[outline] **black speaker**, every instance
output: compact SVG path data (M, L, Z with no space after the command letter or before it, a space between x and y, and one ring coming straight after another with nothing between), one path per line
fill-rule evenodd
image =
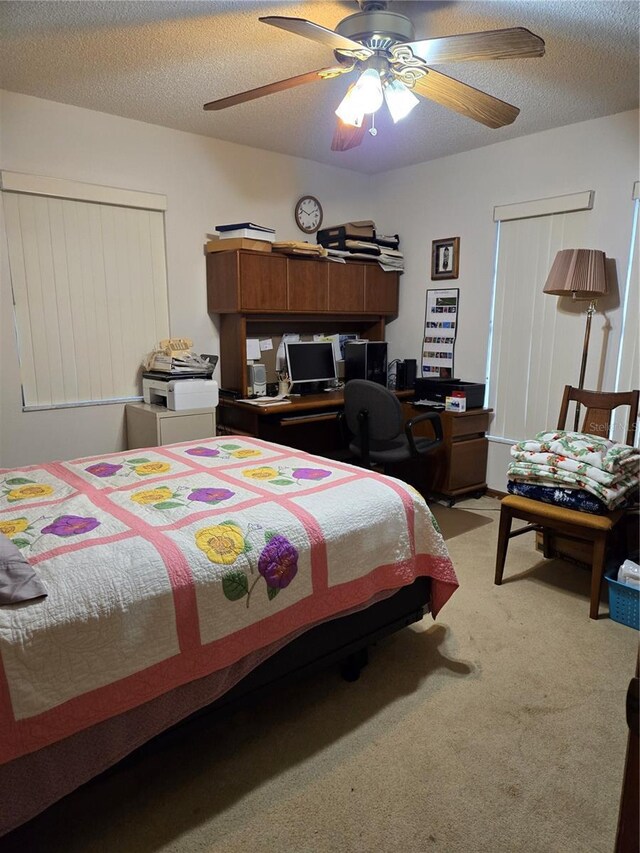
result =
M404 386L405 390L414 389L417 372L417 359L405 359L404 364L405 369Z
M396 375L395 390L404 390L406 387L406 363L403 361L398 361L396 367Z
M345 382L358 378L373 381L386 387L387 381L387 342L369 342L365 341L351 342L347 341L345 345Z

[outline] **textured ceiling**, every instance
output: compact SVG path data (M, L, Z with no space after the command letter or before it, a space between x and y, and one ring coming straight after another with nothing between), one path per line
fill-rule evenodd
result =
M259 22L258 15L278 14L306 18L329 28L358 10L356 2L254 2L250 0L207 2L100 2L0 2L0 85L6 89L373 174L554 127L634 108L638 105L638 30L640 5L636 2L574 2L570 0L518 0L486 2L391 2L388 7L413 19L417 38L517 26L527 27L546 41L546 56L537 59L452 63L437 69L520 107L521 113L513 125L495 131L424 99L406 120L394 126L384 108L377 114L378 135L350 152L331 152L330 147L335 121L333 113L353 75L314 83L217 112L203 112L204 102L332 64L331 49Z

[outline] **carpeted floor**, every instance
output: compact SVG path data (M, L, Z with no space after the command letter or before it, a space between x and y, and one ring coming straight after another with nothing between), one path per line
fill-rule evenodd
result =
M461 502L453 509L433 505L462 584L435 624L430 617L377 645L358 683L345 683L336 671L327 671L267 697L256 706L211 720L199 720L185 732L80 790L0 843L0 851L139 853L155 851L219 853L486 853L609 853L613 849L626 741L624 696L635 667L636 632L603 616L596 622L588 618L589 572L569 563L541 560L530 534L511 540L503 587L493 586L498 501L486 498Z

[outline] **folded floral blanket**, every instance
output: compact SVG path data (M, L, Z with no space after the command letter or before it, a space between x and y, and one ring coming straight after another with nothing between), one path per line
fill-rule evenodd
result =
M621 469L637 471L640 458L640 451L628 445L613 442L605 438L588 434L558 430L538 432L534 439L522 441L513 446L512 452L527 451L537 453L551 453L568 458L613 474L620 473Z
M585 490L602 500L608 510L614 509L618 506L632 493L638 488L638 475L621 476L617 482L608 487L588 477L575 472L560 469L556 467L523 462L511 462L507 473L508 479L523 482L530 482L548 486L566 486Z
M588 478L605 486L613 486L617 483L626 475L628 476L631 471L629 465L620 469L614 474L597 467L575 459L554 453L537 452L529 450L516 450L518 444L511 449L511 456L519 463L533 464L575 473L581 477Z
M604 514L608 509L603 502L585 490L552 486L545 486L535 483L513 481L509 480L507 484L507 488L509 493L578 511L594 514Z

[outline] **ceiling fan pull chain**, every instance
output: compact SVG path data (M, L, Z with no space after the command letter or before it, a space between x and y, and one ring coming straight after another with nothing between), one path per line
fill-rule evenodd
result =
M375 126L375 113L371 113L371 126L368 131L371 136L374 137L377 135L378 131L376 127Z

